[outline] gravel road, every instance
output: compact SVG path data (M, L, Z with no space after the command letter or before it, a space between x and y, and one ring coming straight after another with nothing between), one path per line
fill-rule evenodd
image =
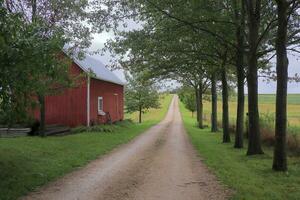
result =
M171 104L165 119L142 134L129 143L121 146L108 154L90 163L86 166L63 177L41 188L37 191L21 199L60 200L147 200L194 200L228 199L231 193L231 191L220 184L215 177L202 162L201 159L193 148L185 132L179 110L178 101L178 97L174 96Z

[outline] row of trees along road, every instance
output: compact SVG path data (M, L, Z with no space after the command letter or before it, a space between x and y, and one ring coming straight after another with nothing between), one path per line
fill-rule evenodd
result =
M32 110L38 105L40 109L40 133L44 135L45 123L45 95L60 92L63 88L75 86L78 77L71 77L68 73L68 69L71 61L61 54L64 48L70 55L82 57L83 49L91 44L91 34L95 32L101 32L105 27L108 28L113 24L110 20L107 9L102 7L101 3L96 0L87 1L83 0L74 1L70 0L61 1L59 0L0 0L0 62L1 66L0 73L0 113L1 123L12 125L18 123L24 123L28 117L28 110Z
M140 71L147 70L152 78L161 79L170 78L178 81L193 88L196 101L197 120L199 128L203 128L203 106L202 101L203 95L210 87L212 96L212 131L216 131L217 96L216 85L220 82L222 87L223 121L223 142L230 142L228 111L228 89L229 85L235 84L237 88L237 105L236 124L234 148L243 148L244 112L244 103L245 99L244 88L245 82L247 82L248 94L249 126L249 141L247 155L263 154L260 137L258 101L258 79L259 71L264 72L265 77L275 78L277 82L276 107L276 143L274 151L274 157L273 170L287 171L286 138L286 106L288 74L288 66L287 51L299 52L299 12L300 2L296 0L234 0L220 1L202 0L174 1L146 0L126 1L106 1L106 6L112 8L112 15L121 15L140 24L140 28L129 31L117 31L117 38L108 42L108 48L116 57L114 65L133 71ZM272 71L270 60L276 56L276 71Z

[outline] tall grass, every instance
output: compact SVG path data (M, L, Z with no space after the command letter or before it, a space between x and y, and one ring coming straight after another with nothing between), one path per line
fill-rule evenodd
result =
M260 124L261 128L261 138L263 143L270 146L273 146L275 142L275 94L260 94L259 97ZM287 139L288 149L290 153L300 155L300 94L288 94L288 111L287 115L288 121L287 134L288 132ZM237 101L236 103L235 97L231 97L229 104L229 113L230 131L233 132L235 131L236 115ZM204 119L206 124L210 125L211 115L211 102L205 100L204 105ZM222 102L218 100L218 123L219 127L222 127ZM245 108L245 137L248 134L246 129L247 125L247 117L246 113L248 112L247 106L247 99L246 97Z
M268 113L262 113L260 116L260 121L261 139L263 143L264 144L268 146L274 146L275 144L275 115L276 114L267 112ZM300 126L297 126L288 124L287 131L287 148L290 154L296 155L300 155ZM229 127L231 133L235 133L235 121L231 119ZM246 139L247 138L249 134L247 130L248 124L247 116L245 116L245 123L244 127L245 127L244 133ZM206 114L205 113L204 118L204 119L207 124L210 124L210 117ZM222 128L222 121L218 119L218 126Z
M272 146L276 145L275 144L275 117L274 113L265 113L260 115L261 136L262 142L267 145ZM300 126L294 126L288 125L287 130L287 147L290 153L300 155L300 133L299 135L300 130Z

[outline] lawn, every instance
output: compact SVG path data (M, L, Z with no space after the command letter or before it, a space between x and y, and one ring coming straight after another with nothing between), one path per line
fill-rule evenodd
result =
M84 133L66 136L41 138L39 137L1 138L0 139L0 200L15 199L43 185L52 180L54 180L69 172L85 165L90 161L95 159L111 150L121 144L126 143L162 119L166 113L171 99L171 95L167 95L161 99L162 105L160 109L152 110L145 114L145 121L141 124L124 122L114 126L113 132L107 133Z
M190 112L187 111L181 102L180 107L186 129L190 137L191 141L207 165L223 184L227 185L235 191L235 193L232 199L255 200L291 200L300 198L300 159L295 157L289 157L289 169L288 173L273 172L271 169L272 163L272 149L264 147L265 155L253 156L246 156L246 147L242 150L233 149L233 143L227 144L221 144L222 132L212 134L209 129L204 129L202 130L197 128L195 118L192 118Z
M289 126L299 126L300 128L300 94L289 94L288 97L288 104L287 108L288 112L288 120ZM267 115L270 117L274 118L275 116L275 105L276 99L274 94L259 94L259 107L260 115L263 117ZM230 100L229 105L230 123L233 124L235 123L236 115L236 105L237 107L236 97L231 97ZM205 118L209 120L210 115L211 111L211 102L207 101L204 101L204 114ZM218 120L221 121L222 113L222 104L221 100L219 101L218 102ZM245 98L245 111L246 113L248 109L247 106L247 95Z

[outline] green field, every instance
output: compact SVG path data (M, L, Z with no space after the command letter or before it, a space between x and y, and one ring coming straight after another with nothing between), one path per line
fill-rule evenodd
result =
M145 121L141 124L125 122L113 126L113 132L103 132L83 133L67 136L42 138L38 137L2 138L0 138L0 200L16 199L21 196L48 182L85 165L89 162L110 151L114 148L121 144L126 143L162 119L166 113L172 96L166 96L161 99L162 106L160 109L152 110L145 114ZM126 115L131 119L133 116Z
M194 146L198 151L204 162L217 177L224 184L234 190L234 195L231 199L242 200L296 200L300 198L300 161L299 157L289 157L289 170L287 173L275 172L271 171L272 163L272 149L264 147L265 155L251 156L252 157L246 156L246 148L239 150L233 148L233 143L227 144L222 144L222 132L211 133L209 129L202 129L197 128L195 118L192 118L190 112L187 111L181 102L180 107L186 129ZM246 140L244 144L248 144Z
M172 99L173 95L167 94L162 94L161 96L160 94L161 109L149 109L146 113L142 115L142 120L143 122L152 123L158 123L164 116ZM134 122L138 122L138 117L139 113L137 112L134 113L128 114L125 114L125 118L133 120ZM163 108L163 112L161 112L162 110Z
M287 106L288 114L288 122L289 126L299 126L300 128L300 94L289 94L288 97L288 108ZM271 118L275 119L275 95L273 94L260 94L259 97L259 106L260 116L263 117L267 116ZM236 97L231 97L229 103L230 123L234 125L236 118L236 108L237 104L236 101ZM211 107L211 103L205 100L204 105L204 117L208 120L210 119ZM222 102L218 100L218 120L221 121L222 113ZM247 112L247 95L246 97L245 112Z
M276 98L275 94L259 94L259 102L265 104L275 104L276 100ZM289 105L300 105L300 94L288 94L288 96L287 100Z

